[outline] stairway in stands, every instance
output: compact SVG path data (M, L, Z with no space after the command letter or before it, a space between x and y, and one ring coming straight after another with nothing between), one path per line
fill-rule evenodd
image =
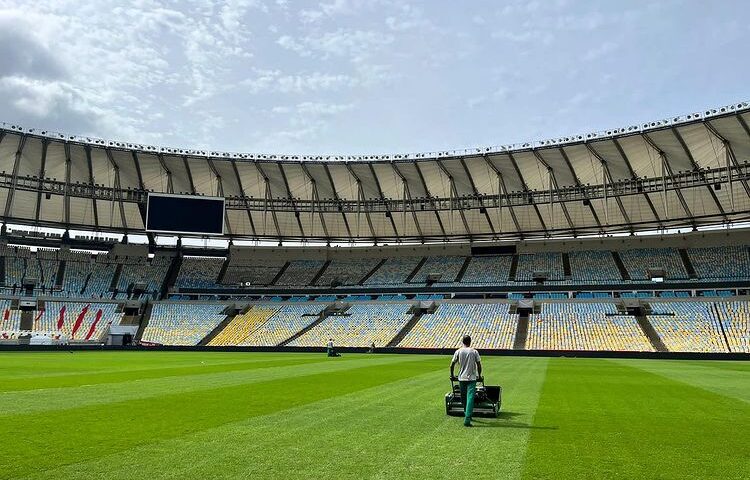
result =
M331 311L328 307L319 314L317 319L307 326L287 339L277 345L278 346L284 346L295 340L303 335L318 325L326 319L330 315Z
M686 250L687 249L678 249L681 258L690 279L694 279L698 278L697 274Z
M318 280L319 280L326 270L331 263L331 260L327 260L320 269L311 280L308 284L307 286L315 286Z
M454 281L454 282L459 283L461 282L465 274L465 273L469 266L472 257L468 256L467 256L465 260Z
M110 285L109 287L109 291L114 292L116 291L119 284L119 280L122 273L123 267L123 265L118 263ZM113 296L114 298L114 294L113 292Z
M56 289L62 289L64 282L64 278L67 265L66 260L60 260L59 264L54 285Z
M732 352L732 350L724 326L723 317L715 303L712 303L711 308L712 313L715 317L719 326L728 352Z
M359 281L357 285L364 285L367 280L388 260L386 259L382 259L376 266Z
M160 289L160 299L165 299L170 291L174 286L180 270L182 265L183 259L182 255L177 254L172 260L166 274L163 282Z
M529 313L522 313L524 314L519 314L519 316L516 333L514 338L513 345L513 350L525 350L528 336L529 320Z
M148 302L141 317L139 327L133 340L134 344L138 344L140 341L146 328L148 325L153 308L153 303Z
M572 272L570 262L569 255L566 251L562 253L563 265L564 273L564 277L566 280L570 280L572 276Z
M516 275L518 264L518 254L513 254L511 266L509 272L508 281L515 281L516 279Z
M411 273L406 278L403 283L407 284L410 283L425 263L427 261L427 257L422 257L422 258Z
M217 278L216 280L216 284L218 285L222 285L228 267L230 262L230 258L227 256L224 261L221 268Z
M271 286L275 285L282 276L289 266L291 262L286 262L281 268L272 280L268 285Z
M404 326L393 338L385 347L397 347L402 340L406 337L421 318L425 312L421 309L415 307L415 312L410 319Z
M646 317L645 313L639 315L635 315L636 320L639 326L644 334L648 339L655 351L660 352L665 352L669 351L661 339L658 333L650 323Z
M230 324L235 317L235 315L227 315L225 319L221 322L202 339L198 344L198 346L204 346L208 345L210 341L214 339L226 326Z
M618 252L615 251L611 251L614 261L617 266L619 270L623 280L631 280L630 276Z

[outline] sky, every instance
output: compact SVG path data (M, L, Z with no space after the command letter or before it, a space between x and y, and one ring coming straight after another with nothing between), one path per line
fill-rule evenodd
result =
M750 42L750 1L578 1L334 0L295 2L291 0L70 1L66 0L0 1L0 121L35 128L145 144L254 153L345 154L428 152L458 148L504 145L630 125L750 99L747 47Z

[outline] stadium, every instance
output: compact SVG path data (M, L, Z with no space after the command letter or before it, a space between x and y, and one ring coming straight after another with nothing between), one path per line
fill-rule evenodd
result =
M724 478L747 478L747 428L747 363L750 351L750 238L744 225L750 213L750 105L739 104L612 130L507 147L401 155L320 158L188 150L119 143L4 125L0 135L3 213L2 280L3 409L8 416L5 439L22 430L24 439L5 448L3 477L11 478L42 470L68 478L124 472L155 475L163 462L191 477L259 471L316 477L330 467L345 477L390 466L386 477L450 476L449 447L429 439L453 427L440 404L447 382L447 358L467 332L483 356L486 374L505 389L502 410L480 435L484 459L537 479L561 470L565 479L591 472L647 477L658 468L669 479L688 471L700 478L713 477L721 459ZM254 435L272 435L275 454L251 450ZM334 359L322 355L330 338L343 357ZM138 428L121 432L116 425L128 417ZM404 448L409 454L397 461L385 460ZM516 455L531 441L525 464ZM367 456L354 455L352 445L367 449ZM582 436L594 442L580 452ZM553 458L565 452L576 460Z
M746 21L750 7L740 2L628 2L401 2L393 0L269 0L36 2L0 1L0 394L0 479L461 479L750 479L750 104L747 100Z

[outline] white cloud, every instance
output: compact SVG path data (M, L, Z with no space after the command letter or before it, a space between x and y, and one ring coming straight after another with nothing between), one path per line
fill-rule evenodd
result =
M315 56L319 58L326 59L333 57L346 57L353 61L359 61L372 55L387 45L393 43L394 39L393 35L374 31L356 30L341 28L333 31L296 38L286 35L279 38L276 42L284 48L295 52L304 57Z

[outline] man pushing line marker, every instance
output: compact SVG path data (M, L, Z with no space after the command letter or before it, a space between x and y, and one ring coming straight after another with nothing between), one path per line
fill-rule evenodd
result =
M450 367L450 372L451 380L455 381L454 366L459 362L460 368L458 379L461 395L461 402L464 409L464 426L471 427L471 423L474 405L474 401L477 379L482 380L482 370L481 359L476 349L470 347L471 343L471 336L465 335L462 340L464 346L455 351Z

